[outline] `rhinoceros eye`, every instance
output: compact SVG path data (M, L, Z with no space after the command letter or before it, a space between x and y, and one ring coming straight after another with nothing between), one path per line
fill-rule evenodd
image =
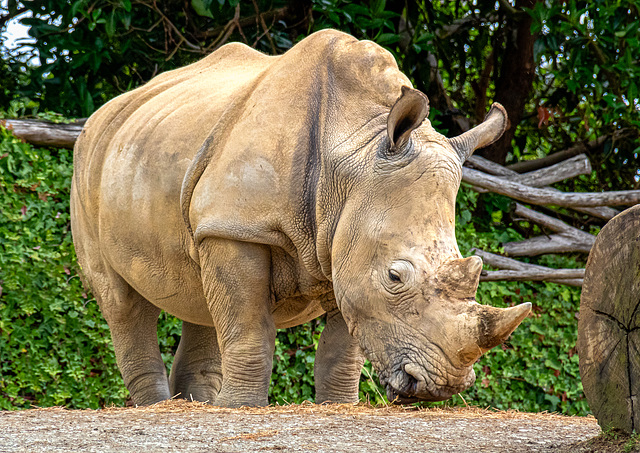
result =
M392 262L390 266L387 269L386 275L382 282L386 290L393 294L396 294L405 291L410 286L411 286L414 279L414 275L415 271L413 265L410 261L404 259L400 259Z
M401 277L398 271L394 269L390 269L388 272L389 278L392 282L397 283L401 283L402 281Z

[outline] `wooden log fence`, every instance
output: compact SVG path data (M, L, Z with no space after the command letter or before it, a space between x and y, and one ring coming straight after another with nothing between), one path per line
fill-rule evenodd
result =
M27 142L37 146L42 146L73 149L74 144L82 129L84 122L83 120L67 124L63 123L53 123L39 120L21 119L6 119L0 121L0 126L4 127L12 131L15 136Z
M463 167L463 181L523 202L540 205L553 205L563 207L596 207L610 205L616 206L640 204L640 190L597 192L563 192L540 188L536 188L490 175L467 167Z
M573 286L582 286L584 269L579 269L577 274L582 276L575 278L563 278L562 275L557 273L553 274L554 269L543 266L518 261L513 259L474 248L470 252L482 258L484 263L490 266L500 269L500 271L483 271L479 281L497 281L496 275L500 276L502 274L495 274L495 272L501 272L505 270L519 272L519 274L511 274L521 277L517 280L524 281L530 280L530 276L534 275L535 273L546 272L545 281ZM570 270L575 272L575 269Z
M591 173L591 166L587 156L583 154L581 154L549 167L527 173L521 174L479 156L472 156L468 159L466 164L489 174L534 187L542 187L583 174L587 174ZM573 210L606 220L609 220L620 212L610 207L603 206L595 207L587 207L573 206ZM491 190L476 186L472 188L481 193L489 192ZM561 193L559 190L550 187L546 187L547 189Z
M471 156L463 168L463 180L479 192L492 192L504 195L519 201L536 205L550 205L568 208L608 221L620 212L608 206L628 206L640 203L640 190L581 193L566 193L548 186L554 183L583 174L588 174L592 171L589 159L584 153L601 145L608 137L601 137L588 143L580 143L569 149L537 160L522 162L505 167L478 156ZM541 228L549 230L554 234L504 244L505 253L512 256L533 256L546 253L581 252L588 253L594 245L595 237L552 217L516 203L513 214L523 220L537 223ZM499 280L514 281L547 281L578 286L582 285L585 269L553 269L521 262L479 250L474 248L474 253L482 257L486 264L501 269L497 271L484 271L480 281L495 281ZM0 119L0 126L10 129L18 138L38 146L72 148L83 127L84 119L68 124L26 119Z
M540 236L517 242L508 242L504 244L505 253L510 256L533 256L551 253L581 252L589 253L595 241L595 236L573 227L559 220L528 208L516 202L513 212L514 215L537 224L557 233L545 236Z
M564 193L547 185L592 171L588 156L577 151L599 146L605 139L601 138L588 144L581 144L557 156L523 165L505 167L478 156L470 156L463 169L463 181L472 185L472 189L482 192L492 191L530 204L559 206L568 208L606 220L612 219L620 212L606 205L624 206L640 203L640 191L624 191L600 193ZM589 254L595 242L595 236L573 227L558 219L526 207L516 202L512 213L516 221L524 220L538 224L544 231L553 233L520 241L503 243L505 254L511 256L534 256L549 253L580 252ZM497 271L483 271L481 281L546 281L582 287L585 269L553 269L521 262L507 257L493 254L475 248L472 252L481 257L486 265L501 269ZM528 172L518 174L515 169Z

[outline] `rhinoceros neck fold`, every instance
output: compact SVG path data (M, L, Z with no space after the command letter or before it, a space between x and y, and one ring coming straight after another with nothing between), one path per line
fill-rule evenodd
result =
M183 218L191 231L196 244L205 237L218 237L255 242L281 247L297 260L314 279L331 280L330 250L332 233L351 185L357 185L357 172L373 138L381 134L385 118L402 85L410 83L398 70L390 54L337 32L315 36L282 56L273 58L261 74L254 78L248 91L235 95L189 168L182 187L181 204ZM349 168L349 177L344 177L343 168Z
M253 91L258 85L265 73L261 73L256 79L255 83L251 85L248 90L241 95L234 98L232 102L228 105L194 157L183 179L180 196L180 204L183 219L192 240L194 233L189 214L193 192L200 179L217 151L223 149L230 132L233 130L233 123L237 115L245 109L247 101L249 100Z

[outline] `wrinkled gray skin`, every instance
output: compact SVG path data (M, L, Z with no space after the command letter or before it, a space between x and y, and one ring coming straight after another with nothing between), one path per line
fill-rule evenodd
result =
M507 123L503 108L495 104L484 123L452 141L435 132L426 118L429 101L399 71L391 54L374 44L329 29L310 36L282 56L268 57L237 43L226 45L198 63L159 75L144 86L109 102L89 119L75 147L75 167L71 199L72 229L79 262L109 325L120 370L135 404L150 404L177 395L229 407L266 404L276 329L298 325L328 312L327 325L321 337L315 361L316 402L355 402L364 354L374 364L390 398L400 402L445 399L474 383L472 365L483 352L503 341L529 312L529 304L504 310L478 305L474 299L482 264L478 257L461 258L454 235L454 202L461 178L461 165L471 152L498 139ZM161 309L183 319L183 333L168 381L159 351L155 326Z

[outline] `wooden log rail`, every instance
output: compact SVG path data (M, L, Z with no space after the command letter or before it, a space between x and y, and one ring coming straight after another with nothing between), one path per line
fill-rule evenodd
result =
M589 159L585 154L584 153L548 167L526 173L518 173L491 161L480 156L471 156L467 161L472 167L489 174L502 177L507 180L515 181L520 183L534 187L542 187L583 174L591 174L592 168ZM486 189L478 188L481 191L487 191Z
M76 122L67 124L61 123L53 123L39 120L21 119L5 119L0 121L0 126L4 127L12 131L15 136L27 142L38 146L42 146L72 149L76 140L82 129L84 122L83 120Z
M549 269L547 270L527 270L523 271L511 270L485 271L483 275L481 275L480 281L539 281L573 279L584 279L584 269Z
M540 236L517 242L508 242L504 244L504 249L506 254L512 256L534 256L542 254L553 253L580 252L589 253L595 241L595 236L573 227L559 220L528 208L516 202L513 214L516 216L534 222L539 225L557 233L546 236Z
M596 207L610 205L618 206L627 205L634 205L640 203L640 190L597 192L563 192L542 188L536 188L498 177L489 175L463 166L463 181L518 200L537 205L554 205L562 207Z
M543 187L578 175L591 173L591 165L586 155L582 154L545 168L521 174L479 156L472 156L466 161L465 165L481 170L486 173L503 178L507 180L533 187ZM571 209L605 220L609 220L620 212L607 206L589 207L572 206ZM491 191L488 189L473 185L473 189L482 193ZM547 187L547 189L559 193L563 192L553 188ZM463 181L468 182L465 178L463 169Z
M583 286L584 269L554 269L543 266L525 263L506 257L475 248L470 251L476 255L482 258L484 263L501 270L495 271L483 271L479 281L496 281L500 280L517 281L545 281L574 286Z

